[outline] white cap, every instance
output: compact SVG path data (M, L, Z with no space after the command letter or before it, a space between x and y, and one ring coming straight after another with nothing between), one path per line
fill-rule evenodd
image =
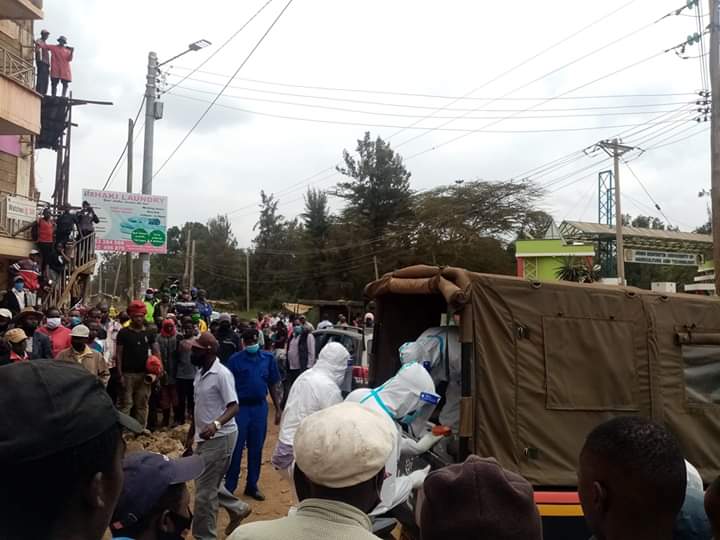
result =
M0 317L4 318L11 319L13 318L12 313L11 311L5 308L0 308Z
M89 338L90 334L89 328L85 325L81 324L74 327L71 332L71 337Z
M344 402L312 414L303 420L295 435L294 442L294 452L297 465L309 480L318 485L333 488L342 488L358 485L372 478L382 470L391 453L397 437L397 431L390 419L358 403Z

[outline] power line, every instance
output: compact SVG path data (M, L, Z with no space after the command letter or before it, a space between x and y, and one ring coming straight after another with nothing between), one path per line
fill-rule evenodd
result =
M201 122L215 105L234 78L246 64L250 59L282 16L291 5L294 0L289 0L248 54L222 88L183 138L173 150L168 157L156 171L153 175L153 179L159 174L176 154Z
M164 92L169 92L178 85L181 84L192 75L197 72L203 67L219 53L243 31L253 20L261 14L264 9L274 0L267 0L247 21L224 42L211 54L195 68L191 69L182 79L169 88Z
M120 155L114 165L101 191L107 190L106 189L112 180L115 173L119 165L126 155L128 148L128 143L127 140ZM141 102L134 120L132 125L136 124L144 106L145 102L145 96L143 96Z
M621 160L641 187L653 204L655 208L662 216L671 227L672 225L671 221L668 217L664 212L657 201L651 194L645 185L626 160L621 157Z
M703 126L703 128L692 134L682 137L678 139L651 147L645 150L648 151L657 149L672 145L689 139L701 134L705 133L710 130L708 126Z
M660 110L641 110L646 108L672 106L680 104L692 106L693 102L670 102L668 103L658 103L601 107L591 107L548 109L542 109L537 112L562 112L595 111L597 112L560 115L549 115L514 117L509 119L529 119L565 118L654 114L666 111ZM412 114L393 112L384 112L318 104L260 98L227 94L223 97L233 99L294 106L315 109L336 111L378 116L387 116L418 119L428 119L427 114ZM455 112L463 110L475 112L497 113L520 112L520 109L450 109ZM461 118L454 116L434 116L435 119L458 119L469 120L480 119L485 120L498 118L499 117L475 116L465 116ZM214 92L183 86L175 86L179 89L202 94L216 94ZM383 106L419 108L424 109L428 107L408 105L376 103ZM190 96L173 92L173 96L190 98ZM621 111L618 109L634 109Z
M390 124L380 124L352 121L345 121L270 113L222 104L213 99L212 105L230 110L234 110L254 115L289 120L301 121L325 124L378 128L413 129L419 130L442 131L468 133L541 133L582 131L615 128L637 127L645 124L622 124L606 126L592 126L569 128L559 128L519 130L495 130L480 128L455 128L447 127L401 126ZM188 100L209 103L205 100L174 93L173 96ZM489 125L496 124L509 118L501 118ZM657 124L667 123L662 121Z
M235 80L274 86L333 92L358 93L395 96L450 100L457 99L461 101L539 101L547 98L547 96L533 97L507 97L499 96L489 97L469 96L465 97L461 96L376 90L316 86L268 81L239 77ZM573 96L558 98L562 100L585 100L612 99L674 97L693 96L696 92L683 92L679 93L646 93ZM325 96L291 93L280 93L276 91L247 87L232 86L231 88L266 93L322 99L330 99L329 95ZM218 86L222 85L222 83L187 77L187 80ZM224 74L197 70L198 73L227 78L229 74ZM335 98L335 100L341 101L356 102L352 99L344 98ZM190 69L173 65L173 69L189 70ZM366 101L374 104L380 102L374 101ZM170 76L182 77L171 73ZM454 108L450 110L463 110ZM422 108L434 108L432 106Z

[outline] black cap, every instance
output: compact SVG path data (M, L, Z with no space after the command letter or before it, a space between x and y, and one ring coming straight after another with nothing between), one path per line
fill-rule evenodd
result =
M201 475L204 469L204 461L202 457L197 455L173 460L164 455L150 452L139 452L128 455L123 462L124 480L123 490L113 515L110 526L113 531L119 531L135 524L144 518L153 510L160 499L171 485L183 483L196 479Z
M16 464L37 460L83 444L102 434L114 425L119 424L135 433L142 433L142 426L132 418L117 411L102 384L82 366L53 360L34 360L0 367L0 411L4 411L0 416L0 461L3 465Z

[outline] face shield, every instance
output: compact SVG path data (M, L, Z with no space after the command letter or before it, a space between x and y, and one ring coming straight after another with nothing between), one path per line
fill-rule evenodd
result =
M368 395L364 397L361 403L371 399L393 419L399 422L411 414L421 414L422 404L434 402L432 409L436 406L440 399L435 392L435 387L430 375L422 365L414 362L402 367L396 375L381 386L370 391ZM437 397L436 402L431 396Z
M440 401L440 396L434 393L422 392L417 402L415 409L406 414L399 422L408 427L409 432L414 436L418 436L427 431L427 424Z

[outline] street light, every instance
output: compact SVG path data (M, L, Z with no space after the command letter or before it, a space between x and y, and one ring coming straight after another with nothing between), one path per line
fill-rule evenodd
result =
M157 67L161 67L190 52L198 51L211 45L210 41L202 39L189 44L187 49L179 54L157 65Z
M162 63L158 63L156 52L150 52L148 56L148 67L146 79L146 85L145 100L146 104L144 138L143 172L142 179L142 194L152 194L153 163L154 135L154 121L162 118L163 104L157 100L157 77L160 67L192 51L197 51L209 46L212 42L202 39L188 45L186 50ZM149 253L140 253L142 278L141 290L145 290L149 287L150 279L150 260Z

